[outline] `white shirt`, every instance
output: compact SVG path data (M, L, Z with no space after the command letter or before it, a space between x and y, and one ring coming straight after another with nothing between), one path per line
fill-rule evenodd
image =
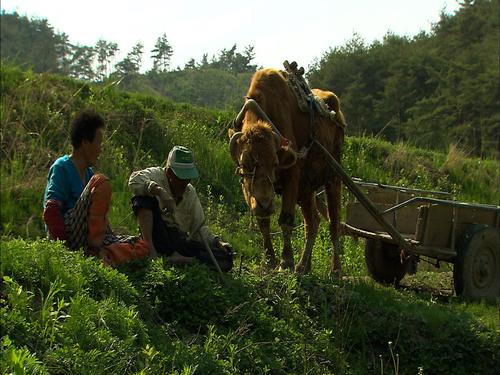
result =
M191 184L188 184L180 202L173 205L173 211L170 212L166 210L162 210L162 219L169 225L177 225L180 230L188 234L189 238L196 240L201 241L200 233L207 240L210 245L215 237L207 226L203 224L205 219L203 210L195 189ZM159 197L155 196L150 193L150 186L155 183L166 190L167 194L176 202L171 191L166 174L166 169L162 167L151 167L146 169L134 172L130 176L128 184L132 192L136 196L154 196L159 202Z

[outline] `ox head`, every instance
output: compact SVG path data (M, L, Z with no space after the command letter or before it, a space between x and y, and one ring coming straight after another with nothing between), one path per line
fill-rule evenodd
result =
M257 217L269 217L274 211L274 187L279 169L288 168L296 162L297 156L295 152L287 146L282 146L281 137L273 131L270 125L266 121L257 120L252 126L246 127L244 132L237 132L232 135L230 141L230 150L232 158L238 166L236 172L240 177L240 181L245 200L252 211Z

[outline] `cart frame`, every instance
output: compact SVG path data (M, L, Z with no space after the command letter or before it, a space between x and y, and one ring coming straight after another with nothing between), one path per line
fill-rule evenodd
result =
M411 194L421 194L450 197L450 193L444 192L400 187L368 182L352 179L329 153L319 141L314 140L323 153L328 163L352 194L381 229L377 231L350 225L349 220L343 224L344 234L367 238L367 246L364 251L368 266L368 256L372 256L374 252L398 254L402 249L400 267L395 262L391 263L400 269L393 273L389 272L390 278L378 277L378 281L398 283L407 271L412 261L418 261L420 256L424 256L453 263L454 267L454 284L456 293L475 299L500 299L500 206L460 202L444 199L421 196L414 196L382 210L357 186L391 190ZM418 205L418 218L412 235L406 235L397 229L395 217L406 208ZM440 222L445 224L444 236L440 232ZM392 222L385 216L392 215ZM377 280L378 275L372 275Z

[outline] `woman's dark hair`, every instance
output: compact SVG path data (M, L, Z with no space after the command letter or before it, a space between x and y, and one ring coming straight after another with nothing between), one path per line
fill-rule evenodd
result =
M104 128L105 124L103 119L98 113L91 109L86 109L79 112L76 116L72 123L71 130L71 143L74 149L78 149L81 145L84 140L90 142L94 140L96 133L97 129Z

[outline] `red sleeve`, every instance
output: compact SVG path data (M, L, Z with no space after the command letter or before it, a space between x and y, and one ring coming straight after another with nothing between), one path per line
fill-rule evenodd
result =
M45 203L45 208L43 213L43 217L48 229L51 238L61 240L65 240L65 230L64 217L61 210L62 203L56 200L50 199Z

